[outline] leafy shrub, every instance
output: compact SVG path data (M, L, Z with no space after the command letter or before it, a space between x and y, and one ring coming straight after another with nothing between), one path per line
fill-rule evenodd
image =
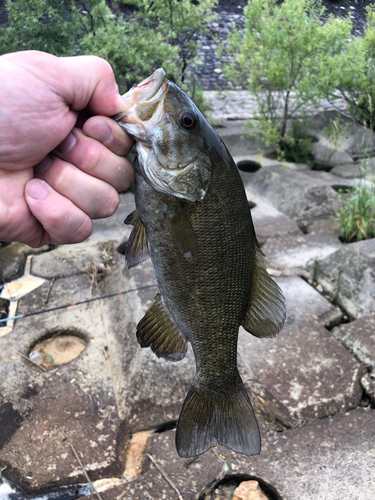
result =
M341 239L345 242L349 242L358 241L375 237L375 177L370 180L362 180L358 182L354 189L347 193L341 192L341 206L337 213L335 220L336 220L341 230Z
M183 81L187 71L193 71L197 63L197 36L206 29L205 21L213 19L212 9L218 0L202 0L195 2L188 0L140 0L130 2L136 6L131 16L124 17L118 7L115 14L103 0L88 0L84 1L66 0L5 0L10 24L0 34L0 54L7 52L32 49L45 51L60 56L69 56L83 54L92 54L105 58L112 66L121 91L149 76L158 67L163 66L170 79L178 82Z
M261 132L267 145L273 144L279 151L288 150L287 123L292 118L306 114L304 111L307 104L318 104L323 94L323 87L317 83L322 79L328 84L326 63L335 64L335 56L344 49L351 30L350 20L339 19L329 16L323 24L322 17L324 10L320 0L286 0L280 4L275 0L251 0L244 10L245 27L243 33L233 25L233 32L218 53L225 60L223 69L226 76L233 84L245 87L255 96L258 104L259 123Z

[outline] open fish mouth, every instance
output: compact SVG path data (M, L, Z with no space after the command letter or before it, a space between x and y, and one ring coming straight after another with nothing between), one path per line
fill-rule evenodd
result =
M154 116L162 97L167 92L168 83L165 72L162 68L159 68L149 77L145 79L136 86L131 88L127 93L122 96L123 100L128 104L129 108L127 111L118 114L113 117L122 127L130 133L134 133L129 128L129 124L136 124L141 125L141 121L149 121ZM155 116L155 120L160 120L161 116Z

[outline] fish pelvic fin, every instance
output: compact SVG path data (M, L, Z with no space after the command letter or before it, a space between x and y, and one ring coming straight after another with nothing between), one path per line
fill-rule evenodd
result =
M146 260L150 257L150 252L145 227L138 215L137 211L132 211L123 223L134 226L127 243L125 250L125 260L128 267L129 268L133 267Z
M248 332L259 338L274 337L281 330L284 325L286 317L285 299L281 290L277 284L270 276L266 270L263 254L259 248L256 248L255 266L251 293L249 305L244 319L242 325Z
M154 303L147 312L137 326L137 340L142 348L150 347L157 357L161 357L171 361L178 361L184 358L186 354L188 346L188 340L179 330L170 316L170 314L162 302L160 294L158 294Z
M261 449L261 439L258 424L246 390L240 379L237 389L230 394L223 396L209 394L207 390L201 390L197 385L195 379L192 384L185 399L178 422L176 436L176 448L179 456L185 458L199 455L219 444L231 449L236 452L250 456L259 454Z

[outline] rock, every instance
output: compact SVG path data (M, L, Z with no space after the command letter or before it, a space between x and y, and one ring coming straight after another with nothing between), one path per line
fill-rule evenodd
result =
M325 291L329 293L332 299L341 307L353 318L357 318L375 310L375 239L371 239L343 245L335 252L323 258L318 261L318 274L317 279L322 285Z
M280 334L275 339L258 339L241 329L239 337L239 363L241 375L247 388L256 397L251 397L257 412L276 429L299 426L303 423L328 416L358 406L362 393L359 380L363 374L363 368L345 348L335 340L327 330L318 323L311 320L300 320L297 316L293 323L287 322Z
M364 172L362 168L361 170L360 164L356 163L347 163L349 164L344 164L336 166L330 171L333 174L347 179L360 178L364 177Z
M8 465L7 469L17 483L31 490L41 488L46 485L76 482L83 477L81 467L72 454L71 442L93 480L99 477L104 469L109 474L118 475L121 469L120 450L127 440L126 428L118 414L111 370L111 361L106 355L108 344L103 318L101 301L90 303L16 320L12 333L0 339L0 392L7 406L7 412L0 416L0 435L1 463ZM36 342L61 330L81 336L87 344L81 355L69 363L43 370L20 356L18 352L27 355ZM58 306L91 297L92 280L86 274L56 280L50 292L49 307ZM50 283L46 283L19 300L19 314L46 309L44 299Z
M310 134L318 136L320 140L319 143L325 145L329 148L334 149L340 152L344 152L354 159L370 157L374 154L375 136L374 132L351 119L338 111L330 109L326 109L325 111L312 116L309 121L308 130ZM340 130L340 134L329 134L329 128L331 128L334 121ZM341 163L348 163L348 160Z
M352 411L280 433L271 431L261 424L262 442L262 450L260 456L248 457L235 453L221 446L193 459L182 459L178 457L174 444L175 430L153 435L150 453L154 459L164 470L180 492L183 500L211 499L222 482L256 479L269 498L314 500L318 499L343 500L372 500L375 495L375 485L372 479L374 469L375 449L373 439L375 432L375 411L368 408L359 408ZM141 500L169 500L178 496L160 473L147 459L144 474L134 482L130 482L100 494L104 500L114 500L122 494L124 499ZM221 482L215 478L222 474L225 465L229 471ZM96 494L91 494L85 500L97 500Z
M294 221L284 214L278 211L275 207L262 197L253 192L247 187L246 192L248 202L256 205L251 209L251 213L258 242L262 247L268 239L283 236L289 238L295 236L302 235L302 233L298 226Z
M335 215L338 207L338 201L337 194L324 177L315 172L313 176L307 175L311 172L295 171L287 170L271 166L273 167L263 168L252 174L248 174L245 183L245 187L259 195L264 197L280 211L296 221L300 225L305 225L313 220L325 218Z
M234 493L233 500L269 500L268 498L261 489L258 481L251 480L249 481L244 481L235 489Z
M22 275L23 273L27 255L34 255L49 251L49 246L47 245L37 249L32 248L27 245L15 242L0 249L0 281L3 282L3 281L7 282L16 279Z
M326 145L321 142L318 142L313 144L313 154L315 163L324 167L336 167L340 165L351 163L354 162L352 158L349 154L344 151L341 151L334 148Z
M349 323L343 324L339 328L334 328L331 333L336 339L343 343L344 346L352 352L355 357L368 367L375 369L375 313L365 315L360 318Z
M249 137L249 131L245 126L245 121L238 120L238 116L241 116L240 112L235 116L233 115L232 121L223 121L220 117L219 111L212 115L212 122L222 125L222 128L218 128L217 131L230 152L233 156L249 156L257 155L259 150L263 150L265 152L273 152L273 147L266 147L259 134L254 137Z
M50 252L39 255L33 258L31 269L32 274L48 279L67 277L79 274L92 272L96 268L105 265L109 267L113 265L118 257L116 250L119 241L97 242L95 237L94 241L89 240L83 243L72 245L63 245L58 247Z
M286 300L287 318L287 323L291 324L297 321L316 321L325 326L330 328L341 323L342 317L342 312L334 306L303 279L297 276L295 277L276 277L274 279L283 291Z
M266 257L267 265L272 268L280 270L285 275L298 275L313 279L313 281L317 281L318 265L322 259L336 252L343 244L335 237L328 234L313 233L315 234L304 234L296 236L282 235L272 238L267 239L262 249Z
M373 372L367 373L361 378L361 383L363 388L365 392L369 398L372 406L373 408L375 405L375 370L371 371Z

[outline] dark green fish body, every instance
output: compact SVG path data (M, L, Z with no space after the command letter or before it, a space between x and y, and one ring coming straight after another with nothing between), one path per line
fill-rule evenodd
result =
M284 301L281 292L265 271L261 252L258 248L244 187L234 162L222 141L186 95L174 85L167 81L163 105L166 110L161 120L162 124L156 134L158 143L150 133L143 140L147 155L139 148L139 162L135 167L135 195L137 214L133 214L125 221L135 225L128 244L126 256L129 267L151 256L160 291L155 303L140 322L137 329L137 337L141 347L150 347L157 355L173 361L181 360L186 353L188 340L192 345L196 362L196 374L183 406L177 428L176 443L178 453L184 457L197 455L218 444L222 444L237 452L252 455L260 452L260 434L253 410L237 368L237 348L238 330L241 325L258 337L274 336L281 328L285 319ZM175 187L170 191L164 178L160 186L148 174L151 151L156 151L158 163L152 165L156 170L160 168L160 159L172 158L164 169L175 176L171 143L183 142L186 124L188 128L187 140L190 150L199 150L192 155L193 161L183 163L176 169L185 169L188 177L179 174L170 182ZM120 122L138 141L142 141L128 124L134 124L134 117L124 115L126 125ZM179 129L171 128L177 120L181 120ZM146 92L145 85L140 84L141 93ZM151 132L158 123L150 125Z

